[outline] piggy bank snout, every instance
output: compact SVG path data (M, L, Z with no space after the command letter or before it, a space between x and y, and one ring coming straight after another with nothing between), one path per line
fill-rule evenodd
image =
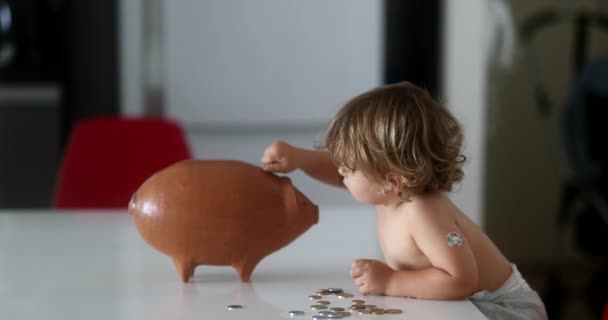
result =
M312 223L310 224L316 224L318 221L318 206L313 203L309 199L296 189L295 188L295 192L297 197L297 205L299 213L305 215L306 219Z
M312 223L315 224L317 224L319 219L318 206L313 204L310 205L312 205L310 214L312 219Z

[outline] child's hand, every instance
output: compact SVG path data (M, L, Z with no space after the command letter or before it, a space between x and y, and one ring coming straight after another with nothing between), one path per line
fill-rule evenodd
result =
M385 294L387 283L394 270L381 261L368 259L358 259L353 262L351 268L351 276L357 286L360 293L365 295L369 294L376 295Z
M285 173L290 172L298 168L295 162L296 155L295 157L294 153L296 152L296 148L287 143L280 141L276 141L266 148L261 159L262 164L265 171Z

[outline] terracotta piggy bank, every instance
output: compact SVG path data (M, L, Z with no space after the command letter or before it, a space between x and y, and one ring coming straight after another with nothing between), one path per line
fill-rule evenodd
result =
M187 283L197 265L229 265L235 268L243 282L248 282L255 267L264 257L287 245L318 221L318 208L291 184L291 180L264 171L255 165L233 160L185 160L170 166L149 177L132 196L128 209L140 234L146 242L163 253L171 257L182 280Z

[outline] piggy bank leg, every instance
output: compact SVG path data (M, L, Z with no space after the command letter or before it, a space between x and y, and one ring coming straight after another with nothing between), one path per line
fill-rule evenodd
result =
M241 282L248 282L250 281L250 277L254 269L261 260L260 258L255 257L249 257L238 263L233 265L239 275Z
M191 277L193 276L196 265L192 260L188 259L172 258L172 259L181 278L184 283L188 282Z

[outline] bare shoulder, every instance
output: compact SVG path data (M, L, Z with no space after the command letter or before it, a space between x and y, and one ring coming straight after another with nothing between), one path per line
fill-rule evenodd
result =
M450 201L447 195L433 195L414 199L407 213L408 223L411 227L413 237L420 248L426 255L433 266L440 268L451 274L467 274L472 277L471 273L475 273L478 278L478 290L484 289L492 291L498 288L511 275L511 267L510 263L481 228L470 219Z
M459 242L458 247L462 244L469 246L469 241L465 241L471 231L468 222L462 223L460 210L453 204L446 195L440 194L432 194L428 195L416 196L411 202L406 205L405 215L412 232L412 236L422 251L429 250L437 252L437 248L441 248L446 242L446 236L451 247L450 240L456 237Z
M475 247L479 242L492 242L485 234L477 224L473 221L452 202L446 194L432 194L418 197L411 202L407 212L408 223L413 226L415 231L416 228L425 227L448 234L452 232L456 232L467 240L471 244Z
M417 196L410 202L406 204L406 209L405 209L409 223L431 223L436 222L447 223L454 222L454 215L458 210L445 195L434 194L432 195L427 195Z

